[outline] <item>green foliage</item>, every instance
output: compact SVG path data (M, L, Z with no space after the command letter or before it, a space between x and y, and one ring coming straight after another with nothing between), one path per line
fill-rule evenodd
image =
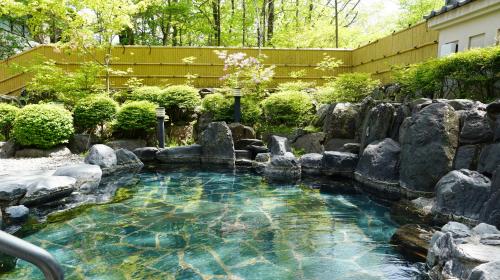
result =
M32 104L54 102L63 102L67 107L71 108L75 105L77 101L89 95L97 93L103 89L98 76L101 72L102 68L98 65L94 63L84 63L74 72L67 72L57 66L55 61L48 60L41 63L37 63L27 67L16 65L14 70L25 72L33 76L26 86L27 96L27 102Z
M88 130L93 131L99 125L103 128L104 123L108 122L112 120L116 114L118 106L116 102L112 99L106 96L102 95L94 95L86 98L77 103L73 112L74 116L74 123L76 128L82 131Z
M358 102L369 95L380 85L380 81L372 79L369 73L348 73L346 74L341 74L335 78L332 82L328 84L317 92L318 100L321 103L344 102Z
M204 97L202 101L202 109L203 111L212 113L214 121L219 121L234 122L234 100L233 96L220 93L213 93L215 94L210 94ZM259 122L262 112L261 108L260 108L258 95L254 94L244 94L241 100L241 122L247 125L254 125Z
M299 81L288 82L282 83L278 85L277 89L280 91L305 91L314 87L314 82L303 82L305 81L297 80Z
M303 93L294 91L285 91L273 94L267 98L261 103L263 110L264 119L267 124L274 125L286 125L292 127L306 126L313 116L313 104L311 98L307 95Z
M176 85L172 86L168 86L165 90L161 91L157 99L157 101L160 106L165 108L167 113L170 117L171 121L175 123L179 121L189 121L190 116L194 113L196 107L200 105L201 99L197 89L191 86L185 85Z
M17 142L24 146L33 146L38 148L47 149L63 143L66 143L73 133L73 120L70 112L66 110L61 106L49 104L39 104L37 105L28 105L21 109L17 115L14 122L12 133Z
M154 103L158 103L158 100L160 95L164 90L163 88L156 86L140 86L142 87L138 87L134 88L128 98L128 100L139 101L148 101Z
M500 47L494 47L479 49L475 49L440 58L433 59L420 63L401 68L395 73L395 80L401 85L402 89L401 94L413 98L419 97L442 98L468 98L487 102L495 98L493 89L495 81L499 80L500 64Z
M116 122L113 127L114 131L122 134L125 136L137 137L138 136L145 136L155 128L156 122L156 117L155 110L157 105L148 101L132 101L124 104L118 111L116 118Z
M2 134L6 140L10 137L10 132L12 128L14 120L16 116L19 111L19 108L12 105L1 103L0 104L0 134Z
M406 28L410 25L414 25L415 24L423 21L423 17L431 13L431 11L439 9L444 3L444 1L428 0L399 0L400 8L401 6L402 14L398 18L398 26L401 28Z
M330 56L325 53L323 58L317 65L316 69L325 72L327 75L323 77L328 81L332 81L335 78L336 70L339 67L343 64L343 61Z

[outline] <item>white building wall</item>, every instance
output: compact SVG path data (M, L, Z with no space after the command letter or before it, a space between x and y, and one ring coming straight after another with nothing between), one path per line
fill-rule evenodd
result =
M469 50L469 42L471 37L484 33L484 46L491 46L497 44L499 38L497 38L500 27L500 12L496 12L476 18L452 25L441 30L439 34L439 50L442 50L442 45L456 41L458 41L458 51ZM439 55L441 57L441 51Z

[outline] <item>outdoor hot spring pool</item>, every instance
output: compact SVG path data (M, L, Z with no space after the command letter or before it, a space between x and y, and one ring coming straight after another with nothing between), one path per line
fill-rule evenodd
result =
M361 195L330 195L291 185L268 185L258 175L201 171L183 171L179 172L144 172L139 174L140 184L130 188L131 198L116 203L91 207L78 216L65 222L52 224L25 239L45 248L63 264L67 279L308 279L419 279L423 277L418 264L407 263L388 242L397 227L389 220L388 209L378 205ZM20 261L15 271L2 277L6 279L43 279L41 272L27 262Z

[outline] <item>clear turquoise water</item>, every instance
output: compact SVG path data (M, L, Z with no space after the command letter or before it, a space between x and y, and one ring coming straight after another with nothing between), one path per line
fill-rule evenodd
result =
M47 249L63 264L67 279L417 279L420 274L416 265L405 262L388 243L396 227L388 217L388 210L374 203L364 196L322 194L304 187L288 185L267 185L258 175L186 171L182 172L145 172L140 174L140 184L130 188L132 197L122 202L92 207L79 216L68 221L50 225L26 239ZM6 279L42 279L41 273L27 262L19 261L14 273L2 276Z

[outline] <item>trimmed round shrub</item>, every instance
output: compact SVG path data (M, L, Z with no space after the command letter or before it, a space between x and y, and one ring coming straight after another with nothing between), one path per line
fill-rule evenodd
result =
M7 139L9 138L12 127L16 116L20 109L19 108L12 105L1 103L0 104L0 134L1 134Z
M203 111L212 113L214 121L219 121L234 122L234 97L229 95L224 95L220 93L213 93L215 94L210 94L204 97L202 101L202 109ZM256 124L260 119L262 112L258 99L255 95L244 95L241 99L241 120L243 124L250 125Z
M200 96L197 90L193 87L186 85L173 85L175 86L170 86L165 89L161 91L157 99L157 102L161 107L165 107L166 111L169 116L171 121L175 123L179 121L189 121L191 116L194 112L196 107L200 104L201 100Z
M50 104L39 104L37 105L30 105L26 106L20 110L15 119L12 132L14 137L18 143L24 146L31 146L44 149L50 148L60 144L67 143L74 131L73 126L72 114L61 106Z
M112 99L106 96L99 95L95 95L84 99L78 102L75 108L73 113L74 117L74 123L76 128L83 131L88 130L94 130L99 124L102 128L103 124L112 120L116 114L118 107L117 103Z
M125 135L134 137L147 135L150 131L154 130L156 123L156 115L155 110L157 107L157 105L148 101L133 101L124 104L118 111L116 118L116 122L113 127L114 131Z
M155 86L141 86L143 87L138 87L133 89L128 98L129 100L138 101L148 101L153 103L157 103L158 101L159 96L161 95L164 90L163 88Z
M292 127L297 127L305 125L313 118L313 104L311 98L305 93L293 91L283 91L271 95L262 102L263 115L266 123L270 125L286 125Z

